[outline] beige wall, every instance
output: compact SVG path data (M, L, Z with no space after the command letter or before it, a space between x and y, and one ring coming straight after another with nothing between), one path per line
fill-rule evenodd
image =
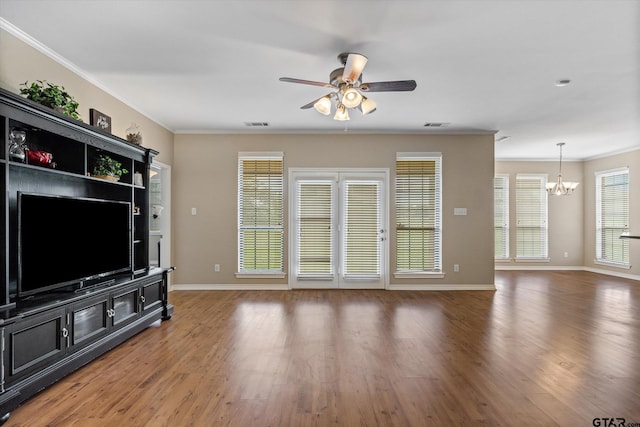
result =
M520 161L497 161L495 168L496 174L509 174L509 190L510 257L509 261L496 261L496 267L500 268L505 266L523 268L549 268L553 266L571 267L578 267L583 265L583 247L584 243L583 232L583 218L584 212L583 195L584 189L583 162L563 162L563 179L567 181L578 181L580 184L574 194L567 196L548 196L549 253L550 262L518 262L514 261L516 254L516 217L515 198L516 174L525 173L548 174L548 181L555 181L558 171L558 162Z
M173 133L133 109L43 53L30 46L6 31L0 29L0 87L15 93L19 93L21 83L26 81L45 80L64 87L74 98L80 104L78 109L80 116L85 123L90 123L89 109L94 108L111 117L112 121L112 134L124 138L126 129L135 121L140 127L143 138L143 146L159 151L158 160L168 165L172 165L173 145Z
M393 187L396 152L443 152L443 265L446 275L444 279L403 280L391 278L390 284L438 284L493 285L493 188L493 135L457 135L435 136L413 135L378 135L334 134L328 135L176 135L175 141L173 190L174 214L175 283L192 285L223 284L285 284L289 278L252 280L234 278L237 267L237 167L238 151L282 151L285 156L285 177L289 168L388 168L390 172L390 202L394 199ZM394 212L390 208L390 270L394 270ZM467 207L468 216L453 216L454 207ZM460 264L460 272L453 273L453 264ZM214 264L221 264L220 273L214 273ZM190 215L192 207L197 208L197 216ZM285 249L289 241L285 235Z
M630 197L630 228L631 234L640 235L640 149L634 151L608 157L592 160L585 163L584 172L585 206L584 237L585 241L583 258L585 266L589 268L633 275L640 276L640 239L629 241L631 269L623 269L594 264L595 252L595 173L625 167L629 167Z
M121 138L132 121L139 124L144 138L143 145L159 151L158 161L173 167L173 263L178 269L174 275L174 283L197 284L232 284L251 282L235 280L237 243L236 230L237 151L285 151L285 167L372 167L390 169L392 191L394 159L397 151L443 151L443 266L447 276L443 279L420 281L429 284L493 284L492 179L494 171L492 136L324 135L176 135L125 104L53 59L0 28L0 87L18 94L20 83L42 79L64 86L80 104L79 111L83 120L89 123L89 108L95 108L112 117L112 132ZM594 172L629 165L631 182L631 231L640 235L640 149L632 152L584 162L564 162L564 178L581 181L578 191L570 197L551 197L549 201L550 261L541 267L585 267L615 273L621 270L593 264L595 249ZM547 173L552 180L557 172L557 162L500 162L495 162L495 173L509 173L512 195L516 173ZM638 276L640 270L640 239L630 242L632 268L621 272ZM468 215L464 217L453 215L453 207L467 207ZM390 279L391 284L412 284L416 281ZM223 271L213 274L213 263L220 263ZM515 208L512 201L510 223L515 224ZM511 235L511 255L515 253L515 237ZM453 263L461 265L460 273L453 273ZM198 207L198 215L190 216L191 207ZM391 209L390 225L395 220ZM393 260L393 243L389 259ZM508 265L519 266L511 261Z
M640 240L629 240L631 269L611 267L594 263L595 255L595 172L625 167L629 167L630 181L630 229L633 234L640 235L640 158L640 149L625 153L582 162L563 162L563 179L570 181L579 181L580 185L573 195L557 197L549 195L549 249L550 263L518 263L513 260L496 262L496 268L584 268L610 274L636 277L640 276ZM495 166L496 174L510 174L510 256L515 258L515 177L517 173L547 173L550 180L554 180L557 175L558 162L497 161ZM564 252L568 252L568 257L564 257Z

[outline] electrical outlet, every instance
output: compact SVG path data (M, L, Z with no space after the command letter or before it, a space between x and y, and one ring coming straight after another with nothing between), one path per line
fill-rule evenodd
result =
M454 272L458 272L460 271L460 267L459 264L454 264L453 266Z
M214 267L214 271L216 272L220 272L220 264L215 264Z

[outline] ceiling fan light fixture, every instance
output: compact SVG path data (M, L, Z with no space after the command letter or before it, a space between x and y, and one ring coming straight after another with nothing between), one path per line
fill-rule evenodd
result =
M341 121L346 121L350 120L348 112L344 104L339 104L337 107L336 112L334 116L334 120Z
M354 108L358 106L362 100L362 96L356 89L352 87L348 87L342 94L342 103L345 107L350 108Z
M343 81L349 83L354 83L358 81L363 70L368 60L366 56L360 54L354 53L350 53L346 55L346 59L344 63L345 67L344 66ZM345 54L339 54L339 60L342 60Z
M415 80L402 80L371 82L362 82L363 70L368 60L366 56L356 53L342 53L337 56L339 61L343 66L332 71L329 76L329 83L280 76L279 81L330 88L334 90L328 95L314 100L299 108L305 110L313 107L323 115L330 115L334 98L336 103L335 120L342 121L350 120L348 109L358 109L365 115L374 112L378 106L375 102L364 97L362 93L377 92L402 92L413 91L417 85Z
M318 112L324 115L329 115L331 112L331 99L330 95L326 95L318 100L313 106Z
M364 116L365 115L375 111L377 107L377 106L376 102L364 96L362 96L362 102L361 100L360 108Z

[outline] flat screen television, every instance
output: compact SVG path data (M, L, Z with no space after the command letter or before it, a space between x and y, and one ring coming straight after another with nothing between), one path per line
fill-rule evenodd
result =
M132 216L131 203L100 199L45 195L33 193L18 192L18 296L23 297L65 287L75 288L82 287L86 283L121 272L132 272L132 238Z

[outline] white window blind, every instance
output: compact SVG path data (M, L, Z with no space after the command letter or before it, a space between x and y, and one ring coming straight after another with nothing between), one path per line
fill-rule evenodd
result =
M344 201L343 206L344 218L343 223L345 228L344 237L344 263L343 274L346 279L353 279L376 278L380 277L380 246L379 242L381 229L380 212L380 182L353 182L345 181L344 186Z
M596 261L615 264L629 266L629 241L618 237L625 232L629 232L629 176L628 169L596 173Z
M548 212L547 208L546 175L533 175L517 174L516 179L516 257L527 259L546 259L548 255L548 231L547 220Z
M505 259L509 258L509 175L497 175L494 179L494 232L495 252L494 257L497 259Z
M260 155L239 155L238 195L239 251L239 273L266 273L283 272L283 154L262 154Z
M302 278L331 279L334 275L333 231L334 223L334 205L333 201L334 183L329 180L314 180L312 181L297 181L297 210L296 215L297 231L297 251L298 257L297 264L298 268L297 277Z
M439 153L435 155L397 155L396 166L395 206L396 212L396 260L398 272L441 272L441 157Z

